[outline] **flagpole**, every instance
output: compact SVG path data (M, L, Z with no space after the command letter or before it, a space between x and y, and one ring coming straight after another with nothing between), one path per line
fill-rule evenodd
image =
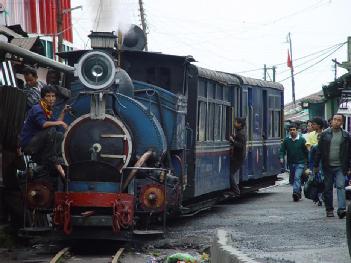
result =
M292 88L292 94L293 102L294 106L296 104L295 101L295 88L294 73L293 60L292 49L292 45L290 31L288 34L288 38L290 49L290 50L291 68L290 66L291 70L291 74Z

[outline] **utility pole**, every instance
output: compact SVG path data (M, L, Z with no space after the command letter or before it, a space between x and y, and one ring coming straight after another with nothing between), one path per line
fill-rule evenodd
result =
M292 94L293 102L294 106L296 104L295 95L295 89L294 72L293 61L292 46L291 35L289 31L288 36L288 38L290 50L291 67L291 73L292 89Z
M143 1L141 0L139 0L139 5L141 21L142 28L144 32L145 36L145 42L146 40L145 47L145 51L148 51L148 47L147 34L147 25L145 15L145 11L143 7Z
M56 0L56 6L57 30L57 38L58 40L57 45L57 49L59 53L63 51L63 29L62 25L63 15L61 3L61 0Z
M340 67L344 68L348 70L348 72L351 72L351 36L349 36L347 40L347 61L341 63L340 66Z
M270 68L267 67L265 63L264 66L264 74L263 78L266 82L267 78L268 70L272 70L273 76L271 80L271 81L275 82L276 72L276 66L273 66Z
M337 76L337 66L342 64L338 62L336 58L331 60L333 61L331 62L334 62L334 80L336 80Z

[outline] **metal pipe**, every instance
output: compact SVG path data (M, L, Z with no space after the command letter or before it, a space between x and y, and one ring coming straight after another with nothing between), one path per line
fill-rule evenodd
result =
M73 75L74 69L74 68L58 62L28 50L6 42L2 41L0 41L0 52L4 51L24 58L30 60L30 61L39 63L40 65L47 66L56 70L61 71L67 73L72 73Z
M152 155L153 153L153 151L149 150L143 154L139 160L135 163L134 167L137 168L141 167ZM130 182L135 176L138 170L137 169L133 169L129 174L124 184L123 185L122 190L124 191L126 189Z

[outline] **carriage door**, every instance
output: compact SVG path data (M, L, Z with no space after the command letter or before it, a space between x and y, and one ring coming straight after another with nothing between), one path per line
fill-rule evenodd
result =
M268 101L267 90L262 90L262 134L261 134L263 150L262 155L263 153L263 159L262 172L267 172L267 165L268 149L266 143L267 143L268 133L268 126L267 122L268 114Z
M247 154L247 175L248 179L249 179L254 176L254 159L253 138L253 126L254 122L253 99L253 95L252 88L247 88L247 92L243 92L243 103L246 103L246 105L243 104L243 111L245 111L245 115L247 123L247 142L248 140L247 147L248 147Z

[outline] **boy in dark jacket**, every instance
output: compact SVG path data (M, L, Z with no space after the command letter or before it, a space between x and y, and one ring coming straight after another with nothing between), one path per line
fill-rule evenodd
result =
M63 109L58 119L54 119L52 110L56 100L56 88L45 84L41 90L41 98L38 104L35 104L29 111L20 135L20 143L21 147L25 153L36 157L36 161L54 167L64 179L65 173L60 162L61 148L61 143L63 139L63 134L55 129L58 127L62 127L67 130L67 124L63 121L64 115L69 109L68 105Z
M289 136L285 138L282 144L280 150L280 161L283 165L285 155L287 155L287 162L290 172L294 174L293 190L293 194L292 196L294 201L296 202L301 199L301 177L308 159L308 151L305 145L306 142L304 138L298 134L297 128L294 123L289 126Z

